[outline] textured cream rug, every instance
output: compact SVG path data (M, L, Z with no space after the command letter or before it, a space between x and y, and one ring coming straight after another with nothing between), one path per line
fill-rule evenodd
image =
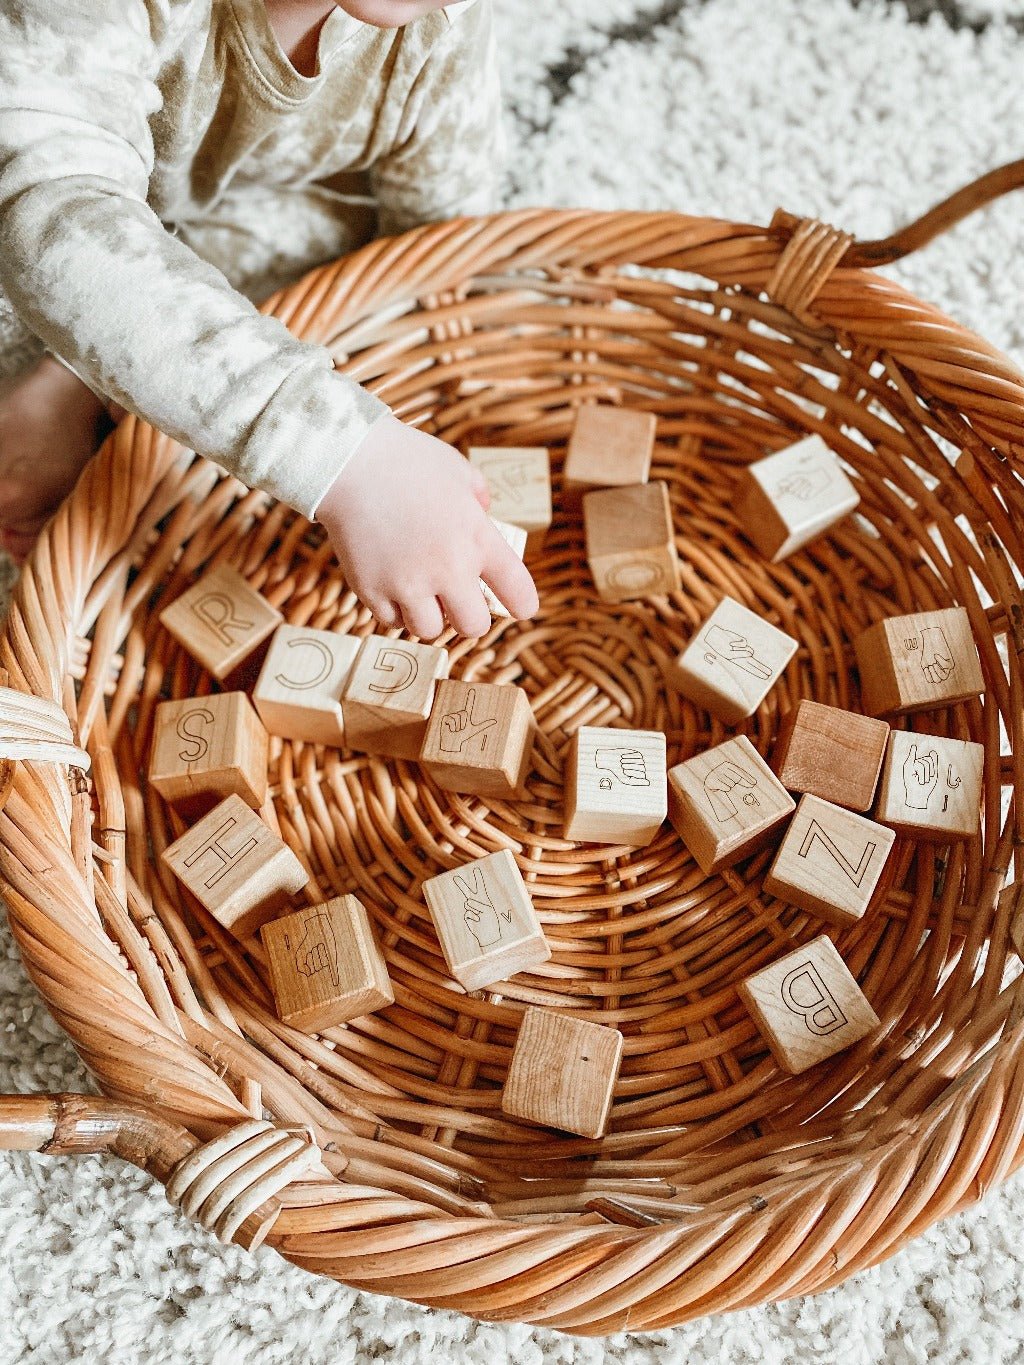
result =
M497 0L513 160L509 203L679 209L765 223L776 205L821 216L862 236L881 235L984 169L1020 155L1024 110L1024 4L1019 0L769 0L558 0ZM113 1160L0 1156L0 1364L89 1361L91 1365L242 1365L343 1365L347 1362L560 1365L630 1362L634 1365L881 1365L997 1365L1024 1360L1024 1182L1017 1178L979 1207L933 1230L894 1260L823 1296L701 1322L655 1336L582 1341L519 1326L489 1326L350 1291L292 1269L274 1253L226 1250L169 1208L159 1186ZM1023 195L966 224L898 272L907 284L1024 361L1024 199ZM4 924L0 931L0 1091L86 1089L86 1077L24 978Z

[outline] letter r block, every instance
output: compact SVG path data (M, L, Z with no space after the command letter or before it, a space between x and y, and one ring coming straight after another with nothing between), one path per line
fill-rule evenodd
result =
M282 620L281 614L246 582L242 575L227 565L219 564L204 574L190 587L160 612L159 619L164 628L218 681L227 677L262 644Z
M737 990L781 1068L796 1075L860 1040L879 1026L878 1018L830 939L824 935L797 949L740 983Z
M438 680L448 677L449 661L447 651L439 647L374 635L363 639L342 698L342 707L346 746L368 753L410 759L418 759Z

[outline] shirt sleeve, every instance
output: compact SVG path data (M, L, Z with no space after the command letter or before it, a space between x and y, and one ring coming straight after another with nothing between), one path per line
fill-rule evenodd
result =
M380 231L389 235L423 223L493 211L498 198L505 157L500 85L490 0L465 0L446 7L447 30L431 49L409 91L394 147L373 166L370 179L378 202Z
M167 232L145 201L155 155L148 120L160 107L157 50L143 0L5 0L0 9L0 284L26 329L71 363L89 384L187 446L218 461L248 485L261 487L309 517L386 406L354 382L334 373L327 349L295 340L279 321L263 316L215 269Z

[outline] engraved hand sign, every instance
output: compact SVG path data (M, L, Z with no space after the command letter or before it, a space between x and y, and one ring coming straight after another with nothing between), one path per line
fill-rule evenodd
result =
M772 669L755 655L754 648L744 635L719 625L711 625L702 637L710 652L705 652L705 660L710 663L720 660L762 680L768 680L772 675Z
M916 742L911 747L903 766L902 773L905 792L905 804L908 809L926 810L938 782L938 753L931 749L920 756Z
M526 461L496 460L488 463L485 468L485 475L493 491L503 494L508 501L515 503L522 502L522 491L530 482L530 466Z
M726 761L719 764L708 773L704 780L703 786L716 819L723 822L736 817L735 788L746 788L741 794L741 801L749 806L757 807L761 804L750 789L757 787L756 779L734 762Z
M831 482L831 473L827 468L820 467L802 471L796 471L783 478L776 487L774 497L789 497L802 502L809 502L826 490Z
M650 783L647 772L645 756L638 748L598 748L595 753L595 768L612 775L599 778L599 788L606 791L612 789L614 785L613 778L627 787L649 787Z
M471 873L461 872L454 877L455 886L464 898L464 922L481 949L489 948L502 939L502 922L512 926L512 912L498 913L494 906L480 867L474 867Z
M922 649L921 666L928 681L936 685L945 681L955 669L956 665L945 635L941 627L923 628L921 634L921 645Z
M467 695L465 707L445 714L441 719L440 750L450 753L460 753L472 741L482 736L480 747L481 752L486 748L487 740L486 732L498 724L496 718L482 719L474 715L477 698L476 688L470 688Z
M305 934L293 952L293 960L298 973L311 978L324 970L329 970L332 982L336 989L339 985L337 944L333 927L327 914L312 913L303 920Z

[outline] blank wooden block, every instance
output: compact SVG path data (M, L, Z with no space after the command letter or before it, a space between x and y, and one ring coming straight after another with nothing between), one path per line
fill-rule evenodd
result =
M489 513L497 519L527 531L526 552L539 548L552 522L552 495L549 451L544 447L506 448L474 447L469 450L469 462L482 473L487 483L490 496Z
M680 574L667 486L663 481L647 484L589 492L583 498L587 561L599 595L604 601L617 602L670 593L680 588Z
M576 1018L552 1009L528 1008L524 1014L500 1103L505 1114L590 1138L601 1138L606 1130L614 1092L622 1060L624 1041L620 1031Z
M498 531L520 559L524 557L527 541L527 532L521 527L500 521L492 516L491 520ZM508 618L511 614L482 579L480 585L485 600L492 615L501 618Z
M813 794L834 804L863 812L869 810L873 801L889 734L887 722L808 700L802 700L782 719L772 758L772 766L782 784L791 791Z
M668 770L669 815L673 825L705 875L731 865L764 846L795 809L795 803L746 736L737 736Z
M966 838L978 833L981 814L984 748L976 743L903 731L892 731L889 742L875 818L901 832L927 839Z
M451 975L468 991L479 990L549 960L552 953L535 912L529 892L511 852L502 850L425 881L422 889Z
M766 893L779 897L841 927L862 918L877 886L895 838L895 831L813 796L805 795L801 800L763 885Z
M162 853L163 860L178 878L224 927L241 940L250 936L268 919L273 917L310 878L294 853L237 795L225 799Z
M449 657L443 648L380 636L370 636L363 640L341 700L346 746L369 753L412 759L419 757L437 681L448 676Z
M420 757L421 764L444 790L510 798L520 792L528 774L537 730L527 694L520 687L446 679L438 683Z
M587 404L579 408L569 440L563 472L563 487L570 500L584 489L645 484L649 476L656 428L655 415L631 409L612 406Z
M823 935L746 979L738 987L738 993L755 1020L779 1066L795 1075L856 1043L877 1028L880 1021L830 939Z
M260 932L267 957L272 989L280 1020L298 1029L316 1033L373 1012L394 1002L394 993L382 955L376 943L367 911L355 896L345 895L304 909L264 924Z
M225 797L235 794L256 810L265 801L267 785L268 735L244 693L231 691L200 698L163 702L156 708L149 776L150 784L183 815L191 818L202 814Z
M360 638L344 634L284 624L277 628L252 695L253 701L268 731L283 738L339 746L345 742L341 697L361 644Z
M818 435L812 435L748 467L742 481L737 507L737 516L745 533L763 555L773 562L778 562L820 535L855 509L859 502L859 495L834 454Z
M667 814L666 743L664 733L616 728L582 726L572 738L565 770L565 838L579 841L643 846L655 838Z
M908 713L944 706L973 697L984 691L984 679L967 611L961 606L888 618L863 631L854 641L864 709L872 715Z
M734 724L752 715L779 678L797 650L797 641L733 599L726 596L695 633L685 649L667 671L667 682L683 695L726 723Z
M221 680L232 672L260 646L282 621L281 613L249 585L243 576L228 566L218 564L160 612L159 620L167 630L214 678Z

